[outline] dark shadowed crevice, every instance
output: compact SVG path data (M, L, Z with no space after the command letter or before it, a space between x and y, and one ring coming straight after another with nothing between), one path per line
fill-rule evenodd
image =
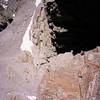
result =
M10 18L5 22L1 22L0 25L0 32L4 30L5 29L7 29L5 28L9 25L7 24L11 24L13 20L14 19Z
M0 32L4 30L7 26L7 25L6 21L5 23L1 23L0 26Z
M13 19L14 18L9 18L8 21L10 23L12 23Z
M1 22L0 25L0 32L4 30L5 29L7 29L5 28L9 25L7 24L11 24L13 20L14 19L10 18L5 22Z
M100 35L99 31L97 31L95 27L96 27L96 17L95 13L93 9L97 8L96 7L92 2L92 4L88 3L88 0L55 0L55 2L49 2L48 1L46 10L47 12L48 20L49 26L53 31L52 35L54 35L54 38L52 38L52 42L55 47L58 54L61 53L69 52L69 51L73 50L74 55L75 54L81 52L83 49L83 51L87 51L92 49L100 45L100 38L99 40ZM54 29L54 27L59 27L67 30L69 31L64 31L60 32L60 31ZM92 15L90 16L89 17L89 12Z

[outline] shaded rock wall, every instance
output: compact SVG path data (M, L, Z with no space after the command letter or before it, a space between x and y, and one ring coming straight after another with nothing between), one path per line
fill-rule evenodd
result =
M16 13L18 9L20 6L20 1L22 0L1 0L0 3L0 31L4 30L9 24L10 23L12 22L16 15Z
M49 26L53 32L52 33L54 37L52 40L54 46L55 46L58 53L64 53L73 50L75 54L81 51L81 50L86 51L90 50L94 48L99 45L100 45L100 43L99 39L100 35L96 29L96 16L94 11L92 10L94 9L95 11L96 7L93 3L89 4L87 0L83 1L83 0L49 0L44 0L46 5L46 9L47 13ZM90 17L88 14L89 11L91 13L93 11L93 13ZM89 20L93 19L92 20L92 21ZM63 31L60 30L62 29ZM92 7L93 5L93 8Z

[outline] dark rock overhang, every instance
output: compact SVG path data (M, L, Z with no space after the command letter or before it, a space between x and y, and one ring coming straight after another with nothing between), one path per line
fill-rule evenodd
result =
M87 0L82 1L82 0L48 0L44 0L45 2L47 15L48 17L48 22L50 29L51 27L52 33L51 33L53 36L52 41L54 46L55 46L58 53L62 53L67 52L73 50L74 54L79 53L81 50L86 51L90 50L100 45L100 41L99 39L100 35L98 31L95 27L96 27L96 16L94 12L93 9L97 8L96 7L93 3L89 4ZM59 30L64 29L68 31L61 31ZM91 13L91 16L88 14ZM93 13L90 12L92 12L93 10ZM56 26L56 30L55 28Z

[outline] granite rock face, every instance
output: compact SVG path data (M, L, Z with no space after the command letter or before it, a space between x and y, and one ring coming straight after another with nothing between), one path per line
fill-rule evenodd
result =
M74 56L70 53L66 53L61 55L61 54L51 60L51 64L49 66L47 70L47 72L44 77L40 85L40 90L39 95L40 93L40 98L39 100L74 100L99 100L100 96L100 61L99 61L100 59L99 52L95 52L91 51L90 53L90 50L87 54L87 51L84 56L82 56L79 54L75 56Z
M78 0L63 0L23 0L0 0L0 28L4 25L4 21L7 24L4 30L0 32L0 90L0 100L99 100L100 98L100 48L98 42L98 36L96 41L90 42L93 38L88 39L89 35L91 36L93 34L90 34L86 37L87 30L88 30L86 25L88 21L86 16L82 16L87 14L86 7L81 6ZM8 19L15 17L10 25ZM80 12L78 8L80 8L83 13L78 13ZM92 47L87 48L90 44L91 43ZM95 39L95 37L98 35L93 35ZM86 46L85 50L83 46ZM98 47L96 47L97 45L98 43ZM85 39L85 44L84 42Z

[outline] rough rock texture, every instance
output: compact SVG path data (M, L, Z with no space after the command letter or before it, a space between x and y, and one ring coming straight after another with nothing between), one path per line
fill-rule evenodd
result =
M18 9L18 7L21 5L19 4L21 0L1 0L0 3L0 4L2 7L2 10L0 10L0 13L4 16L8 18L12 18L13 17L13 13L14 15ZM0 8L1 8L1 7L0 7Z
M0 0L0 31L4 30L13 20L15 18L17 10L18 10L21 4L21 1L20 3L21 0Z
M38 13L35 15L34 19L35 19L33 24L33 28L32 39L33 43L35 46L35 48L33 48L33 54L35 60L36 58L35 62L36 60L37 64L39 64L39 65L47 63L48 58L53 57L55 54L56 56L55 48L52 44L50 32L51 30L49 28L47 21L46 15L44 9L44 5L42 4L41 3L42 7L40 6L37 10ZM38 61L40 62L37 62Z
M12 95L19 95L23 97L24 96L35 96L37 87L39 82L39 78L37 82L35 78L32 78L35 76L36 78L37 74L37 69L36 71L34 65L31 61L30 62L31 58L30 53L24 52L23 53L20 49L20 45L21 45L24 34L29 24L34 11L33 9L34 5L33 1L31 0L25 1L27 0L24 0L20 3L22 3L20 10L17 11L16 16L13 22L9 25L8 26L4 31L0 32L0 80L3 80L1 81L0 82L0 100L6 100L6 95L10 94ZM32 84L34 84L37 83L35 86ZM32 91L34 90L35 92ZM33 71L35 70L35 72ZM38 77L40 77L41 75ZM15 96L11 96L13 97Z
M0 32L0 80L3 80L1 81L0 82L0 98L1 100L5 99L6 100L13 99L11 100L16 99L20 100L19 98L21 98L21 100L26 100L25 99L31 100L33 96L37 98L38 93L37 95L38 88L47 67L46 64L48 62L47 58L54 56L55 54L54 50L51 44L50 36L48 26L46 21L46 17L44 11L42 2L37 6L35 5L35 1L31 0L25 1L27 0L22 0L20 3L22 4L19 8L17 12L16 11L16 16L12 23L9 25L8 26L4 31ZM33 52L32 51L33 55L29 54L31 53L27 51L22 51L21 52L20 47L23 41L23 37L26 32L28 33L29 38L30 42L33 38L33 42L34 46L31 48ZM32 17L33 15L33 19L31 27L30 25ZM34 37L36 35L37 42L36 44L35 39ZM39 32L37 31L34 30L39 30ZM46 24L44 25L41 24ZM30 97L28 98L25 97ZM43 16L42 14L43 12Z
M82 51L73 57L73 50L72 52L68 52L61 54L56 55L58 54L57 48L61 50L62 50L63 46L58 44L61 42L58 38L58 43L54 41L57 37L67 37L68 33L67 35L64 34L69 31L66 27L62 27L64 21L72 20L74 18L70 17L67 17L70 19L62 19L66 17L62 17L61 10L58 5L59 3L55 0L42 0L44 1L38 0L8 0L9 4L9 10L7 11L14 10L9 13L6 15L11 17L15 13L15 17L12 23L8 25L8 27L0 33L0 100L99 100L100 98L100 48L99 46L96 48L92 50L85 52L87 51ZM5 10L1 4L0 7L0 11L4 11ZM25 47L22 51L21 46L24 42L25 43ZM2 16L0 16L1 22L6 19ZM23 40L24 36L26 36L26 40ZM30 49L31 49L32 53L27 50ZM60 24L58 23L56 22L60 22ZM29 48L27 49L27 45ZM0 3L3 4L1 1ZM14 5L11 4L14 3ZM3 1L5 0L0 0Z
M86 52L84 56L82 56L79 54L75 56L74 57L71 53L67 53L59 55L50 61L52 62L49 66L45 75L40 85L40 99L38 100L99 100L100 96L100 83L99 85L100 79L100 57L99 52L98 52L88 51L90 52Z

